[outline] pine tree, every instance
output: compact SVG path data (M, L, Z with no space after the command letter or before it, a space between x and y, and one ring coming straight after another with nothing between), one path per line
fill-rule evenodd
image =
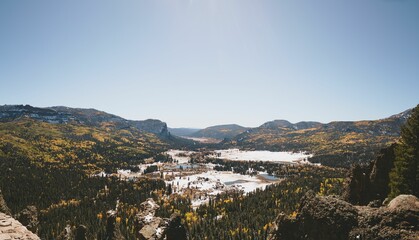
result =
M394 167L390 173L390 197L393 198L400 194L411 194L419 196L419 156L419 104L413 110L411 115L401 130L401 139L395 151L396 156L394 164Z

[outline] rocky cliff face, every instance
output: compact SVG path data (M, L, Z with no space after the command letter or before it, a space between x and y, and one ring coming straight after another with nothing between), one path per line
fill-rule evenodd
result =
M26 117L41 121L58 124L69 123L75 123L98 127L105 123L112 123L117 128L123 129L132 127L164 137L170 136L167 128L167 124L159 120L155 120L151 119L142 121L135 121L127 120L118 116L94 109L86 109L63 107L39 108L28 105L4 105L0 107L0 121L12 121L12 120Z
M364 166L356 165L352 167L346 180L345 188L343 196L345 200L353 204L366 205L375 200L379 200L380 203L386 198L389 193L389 174L394 165L395 154L394 156L395 143L389 147L381 150L376 159L369 164Z
M18 221L14 219L10 216L3 213L0 213L0 239L3 240L16 240L20 239L31 240L40 240L40 238L30 231Z
M185 226L181 222L181 218L178 214L173 214L170 219L156 217L155 214L156 210L160 207L154 201L152 198L148 199L140 205L140 213L137 214L136 219L136 223L137 239L144 240L188 240L188 235Z
M358 239L373 240L398 239L416 239L419 234L419 199L411 195L401 195L391 201L388 205L377 208L365 206L354 206L349 203L334 197L324 197L316 196L311 192L302 199L300 207L295 218L289 217L283 214L279 215L268 239L273 240L299 239L312 240Z
M38 225L37 215L37 211L35 207L30 206L15 216L19 219L19 221L11 217L11 212L6 204L0 189L0 240L12 240L17 239L34 240L38 240L40 239L36 234Z
M171 135L170 134L168 130L167 124L159 120L153 119L146 119L148 120L140 121L132 121L131 124L132 124L137 128L141 130L153 133L163 137L167 137Z

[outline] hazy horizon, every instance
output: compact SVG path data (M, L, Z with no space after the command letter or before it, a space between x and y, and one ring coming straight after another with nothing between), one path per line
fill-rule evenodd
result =
M0 84L0 104L27 104L38 107L61 106L80 108L93 108L133 120L160 119L172 127L201 128L232 123L252 128L274 119L284 119L294 123L301 121L316 121L326 123L333 121L373 120L387 117L416 106L419 102L419 27L419 1L362 0L346 1L323 0L319 1L184 0L164 1L129 0L121 2L92 0L67 2L42 0L38 1L0 1Z

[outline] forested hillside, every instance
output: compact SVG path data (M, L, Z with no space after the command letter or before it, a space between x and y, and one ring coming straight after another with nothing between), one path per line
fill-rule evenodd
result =
M216 171L229 171L240 174L250 174L258 171L273 174L282 180L244 195L240 190L230 191L210 197L208 204L203 204L194 209L191 202L194 192L191 188L181 193L173 191L162 171L156 166L146 174L139 175L135 178L124 178L117 174L109 175L103 173L116 173L118 169L135 169L136 165L157 161L171 161L169 156L161 153L177 145L196 149L203 146L191 142L142 130L135 126L121 126L120 122L109 120L81 120L77 118L64 121L66 114L53 115L38 119L39 115L4 118L0 125L0 189L13 215L17 217L29 211L36 215L37 223L30 228L43 239L58 239L67 226L74 227L81 225L86 226L88 239L109 239L106 223L107 210L116 210L117 229L125 239L136 239L136 215L140 210L140 203L151 197L160 205L157 216L169 218L174 212L180 215L192 239L266 239L277 215L281 212L291 217L295 215L301 198L309 189L320 195L341 194L346 170L307 164L287 164L251 162L239 162L217 159L207 159ZM228 146L242 146L248 148L287 150L306 150L321 156L331 155L344 162L350 157L362 156L367 157L367 152L398 139L398 123L404 121L402 115L387 119L370 122L336 123L320 126L316 123L299 124L299 131L294 126L279 122L268 123L256 131L259 135L250 130L238 136L252 136L259 141L240 141L236 138ZM199 164L194 157L190 164ZM205 154L204 148L195 154Z
M408 110L403 113L379 120L371 121L341 122L333 122L326 124L322 124L314 122L302 122L293 124L283 120L279 121L268 122L257 128L250 129L243 133L238 135L231 140L224 142L224 146L229 147L237 147L245 149L271 150L274 151L305 151L314 154L310 161L315 162L319 162L325 165L334 166L342 166L347 167L354 163L370 161L378 150L396 141L400 135L400 129L412 111Z
M140 162L158 152L161 152L167 145L153 134L141 131L135 128L127 129L116 129L112 123L103 124L102 127L89 127L77 124L53 124L26 118L9 122L0 122L0 157L7 158L15 157L24 158L30 160L32 164L43 167L56 168L69 168L76 167L90 173L106 166L121 166Z
M230 139L231 138L235 137L237 135L242 133L248 129L248 128L235 124L230 124L228 125L220 125L208 127L204 129L195 132L189 135L190 137L203 138L210 138L222 140L226 138Z

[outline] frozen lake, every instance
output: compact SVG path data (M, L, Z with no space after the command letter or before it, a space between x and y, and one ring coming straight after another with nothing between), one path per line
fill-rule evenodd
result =
M242 190L245 194L259 189L262 189L281 180L276 177L269 175L265 172L257 172L254 176L247 175L243 175L229 171L217 171L213 170L214 164L209 163L195 164L188 163L192 155L195 155L199 152L178 150L170 150L166 152L177 162L172 166L166 166L164 172L164 176L169 176L166 180L166 184L171 184L174 193L183 194L190 194L192 202L192 206L196 207L207 202L217 194L233 190ZM287 163L309 163L306 159L312 156L303 152L296 153L290 152L254 151L245 151L237 149L228 149L226 150L216 150L207 154L206 157L223 159L233 161L257 161Z
M237 149L228 149L226 150L215 150L216 158L229 160L236 161L256 161L279 162L286 162L290 163L295 162L301 162L312 156L303 152L298 153L288 152L282 152L260 151L245 151Z
M272 184L278 181L278 179L269 181L263 177L245 175L229 172L220 172L211 170L202 173L178 177L174 179L166 182L166 184L172 184L174 192L182 194L189 189L193 189L195 192L195 198L192 199L192 206L195 207L208 202L210 198L220 193L232 190L241 190L245 193L251 192L259 188L263 189L268 185Z

